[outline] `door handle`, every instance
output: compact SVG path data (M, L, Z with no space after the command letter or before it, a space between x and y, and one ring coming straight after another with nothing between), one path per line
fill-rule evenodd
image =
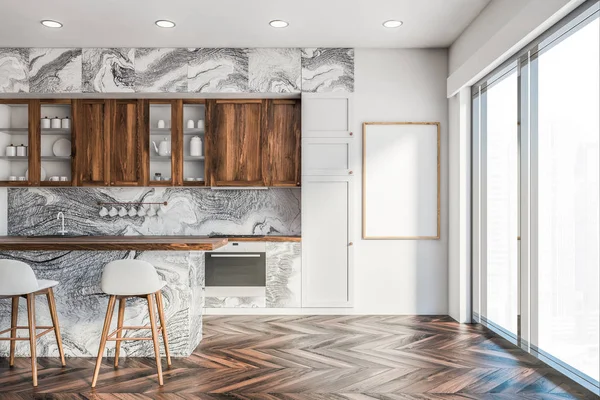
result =
M216 258L258 258L262 255L258 254L210 254L211 257Z

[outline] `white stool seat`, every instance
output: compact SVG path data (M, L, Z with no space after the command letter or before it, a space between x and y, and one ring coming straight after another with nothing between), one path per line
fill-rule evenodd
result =
M42 289L52 288L58 285L59 283L58 281L52 280L39 279L37 280L38 284L38 290L44 290Z
M0 259L0 297L9 297L19 295L25 295L56 286L59 282L52 280L37 279L33 271L29 265L21 261L5 259Z
M123 296L129 296L146 295L154 293L162 289L167 283L161 280L154 266L146 261L131 259L110 261L104 268L101 283L101 288L103 292L110 295Z

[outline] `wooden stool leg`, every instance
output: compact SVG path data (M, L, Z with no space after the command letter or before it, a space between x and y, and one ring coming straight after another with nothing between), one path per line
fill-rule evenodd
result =
M157 366L158 377L159 385L162 386L163 384L162 366L161 363L160 352L158 338L158 333L156 328L155 313L152 296L152 294L147 295L148 306L150 321L150 326L152 333L152 339L153 343Z
M91 387L94 388L96 385L103 355L112 318L116 301L116 296L111 295L109 298L107 310L106 314L100 343L99 350L94 372L92 383Z
M159 291L155 293L158 310L162 334L167 362L167 364L170 368L171 364L171 361L168 341L167 330L167 326L166 319L164 313L164 305L163 300L162 293L163 292Z
M32 370L33 386L36 387L37 385L37 363L36 340L36 334L35 311L35 294L29 294L26 296L27 302L28 320L31 361Z
M14 339L17 337L17 328L16 330L18 319L18 314L19 296L13 296L12 299L11 323L11 338ZM16 340L10 340L10 347L9 366L14 366L15 351L16 345Z
M55 301L53 290L52 288L49 288L47 294L46 293L49 308L54 330L55 335L61 360L62 366L65 367L66 365L60 330Z
M119 301L118 319L117 324L117 331L116 338L122 338L122 331L120 330L123 326L124 314L126 302L126 298L121 298ZM118 366L121 343L121 340L117 340L116 345L114 363L114 367L117 368Z

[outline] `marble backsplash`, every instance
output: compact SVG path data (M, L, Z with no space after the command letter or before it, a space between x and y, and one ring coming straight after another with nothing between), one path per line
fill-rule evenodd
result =
M93 235L207 235L211 234L246 235L278 235L295 236L301 234L300 206L301 190L296 188L235 190L214 190L207 188L145 188L8 188L8 235L29 235L56 234L60 228L60 223L57 219L58 212L64 212L66 229L70 234ZM101 216L98 202L109 203L166 202L168 206L149 206L145 206L146 216ZM151 207L157 215L148 215ZM128 211L132 206L125 206Z

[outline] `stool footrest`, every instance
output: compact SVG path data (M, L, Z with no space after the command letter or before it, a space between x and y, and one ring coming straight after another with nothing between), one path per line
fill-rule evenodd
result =
M41 333L36 335L36 339L54 330L54 327L50 326L36 326L36 330L41 329L45 329L45 331ZM17 326L15 327L6 329L2 331L0 331L0 335L18 330L19 329L23 330L27 330L30 328L27 326ZM0 340L29 340L28 336L27 338L0 338Z
M124 330L151 330L153 329L149 326L124 326L120 328L118 328L107 336L107 340L114 340L113 337ZM135 340L137 339L131 338L122 338L118 340ZM162 327L156 327L157 331L160 332L162 329Z

